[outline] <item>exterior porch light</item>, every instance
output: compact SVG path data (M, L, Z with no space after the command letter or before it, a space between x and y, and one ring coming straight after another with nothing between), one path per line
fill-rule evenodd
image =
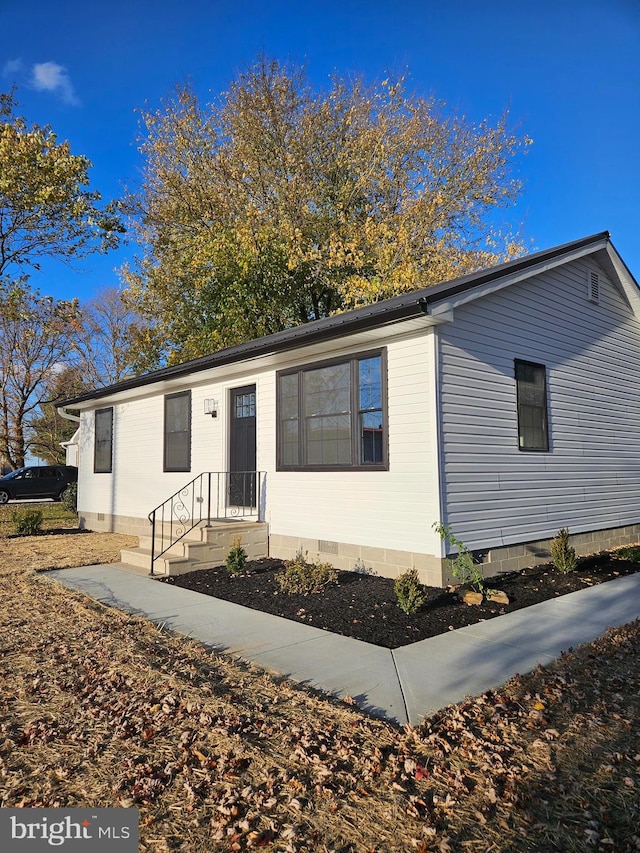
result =
M218 414L218 401L212 398L208 398L204 400L204 411L205 415L209 415L213 418L217 418Z

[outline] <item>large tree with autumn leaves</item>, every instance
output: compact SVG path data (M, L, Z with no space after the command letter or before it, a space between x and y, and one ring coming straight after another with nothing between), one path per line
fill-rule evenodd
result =
M38 417L62 366L73 359L82 323L78 300L63 301L42 295L29 284L30 272L39 269L43 259L51 257L71 261L95 251L106 251L116 246L124 229L114 204L100 205L100 193L89 188L88 171L91 165L86 157L72 153L68 142L59 140L51 128L28 124L23 117L17 115L14 91L0 94L0 466L21 467L34 440L32 424Z
M530 142L510 129L506 115L476 124L450 113L442 102L409 93L405 79L368 86L360 79L332 78L326 91L314 92L302 68L260 59L240 75L215 102L202 105L190 87L182 87L156 112L143 112L144 173L140 189L129 197L129 208L142 250L139 259L123 271L132 303L155 323L149 341L151 360L174 362L443 280L518 255L523 249L518 240L495 226L497 210L511 206L522 189L514 170L518 155Z
M96 251L106 251L117 246L124 228L113 204L99 206L100 193L89 188L88 171L91 165L86 157L72 153L68 142L60 140L49 126L28 125L24 118L15 114L16 104L14 93L0 93L0 287L5 293L17 281L23 287L31 270L38 270L42 259L48 257L72 260Z

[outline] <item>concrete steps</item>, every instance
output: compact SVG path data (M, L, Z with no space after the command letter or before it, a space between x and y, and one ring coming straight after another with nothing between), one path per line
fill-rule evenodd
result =
M265 522L245 521L224 521L211 521L209 526L202 525L195 528L173 545L160 557L155 560L153 573L159 575L177 575L200 569L212 568L224 564L227 555L238 538L250 560L268 556L268 526ZM151 537L140 537L138 548L126 549L121 550L121 562L127 565L151 569ZM156 535L156 554L160 546L160 535Z

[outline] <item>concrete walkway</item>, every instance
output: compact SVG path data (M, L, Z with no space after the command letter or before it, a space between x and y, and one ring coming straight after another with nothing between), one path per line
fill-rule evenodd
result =
M418 723L423 717L451 703L499 686L517 673L523 674L558 657L561 651L595 639L608 629L640 618L640 572L474 625L394 650L386 649L176 587L124 570L121 563L52 571L46 575L105 604L147 618L166 630L190 637L218 651L229 653L338 698L351 697L364 711L399 724Z

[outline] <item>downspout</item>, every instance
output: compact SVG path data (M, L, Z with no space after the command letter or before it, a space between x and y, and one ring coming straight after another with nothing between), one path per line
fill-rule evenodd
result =
M431 395L431 404L433 408L434 430L432 449L434 456L434 486L437 490L438 500L438 523L446 524L445 492L442 432L440 383L440 343L438 326L443 322L452 322L454 313L448 308L435 313L427 296L418 300L421 311L427 316L434 317L440 315L437 320L430 328L430 347L433 366L432 377L433 384ZM436 552L443 562L447 555L446 543L440 538L439 548ZM441 582L445 579L441 577Z
M63 418L78 424L78 427L75 432L74 437L78 433L80 428L79 426L81 419L79 416L70 414L64 407L56 407L56 412ZM69 446L73 445L74 443L71 439L66 442L60 442L60 446L64 448L65 452L65 463L68 459L67 451ZM76 466L78 463L78 453L77 450L75 456Z
M63 418L78 424L79 425L81 421L80 416L71 414L63 407L56 407L56 412ZM84 527L84 521L81 522L79 514L78 517L78 525L80 528ZM63 442L61 445L65 450L65 462L67 461L66 452L67 448ZM76 451L76 465L78 465L79 461L78 455ZM78 425L77 433L80 427Z

